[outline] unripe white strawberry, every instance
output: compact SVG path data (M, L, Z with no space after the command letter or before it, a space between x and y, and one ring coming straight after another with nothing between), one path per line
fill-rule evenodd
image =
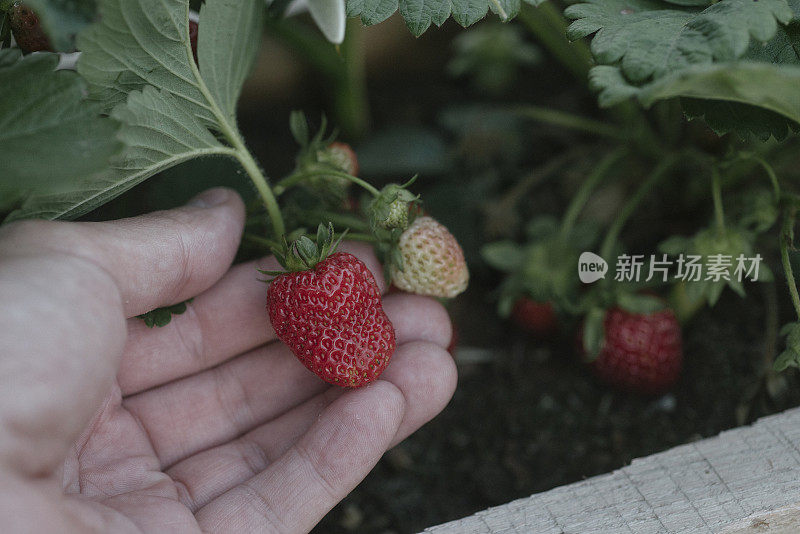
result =
M402 258L402 271L395 264L391 268L391 278L395 286L404 291L433 297L448 298L455 297L466 289L470 277L462 249L455 238L446 228L431 217L425 216L416 219L410 227L400 236L397 250Z

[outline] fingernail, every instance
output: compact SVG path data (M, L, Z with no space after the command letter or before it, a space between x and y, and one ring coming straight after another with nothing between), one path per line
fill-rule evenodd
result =
M206 208L218 206L226 202L230 197L230 191L225 188L214 188L205 191L196 196L186 204L188 206Z

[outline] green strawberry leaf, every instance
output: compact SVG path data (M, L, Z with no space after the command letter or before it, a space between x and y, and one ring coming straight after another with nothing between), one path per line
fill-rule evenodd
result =
M416 36L420 36L433 24L439 27L451 17L464 28L484 18L489 10L496 14L504 21L514 18L519 12L522 0L346 0L346 13L348 17L360 17L363 24L370 26L382 22L398 11L404 19L409 30ZM541 4L546 0L523 0L534 7Z
M776 81L779 103L770 101L772 87L758 77L747 80L745 91L739 92L740 78L758 74L756 66L777 71L780 65L800 65L800 26L790 23L800 15L800 3L796 0L722 0L715 2L688 0L670 0L671 6L656 0L587 0L567 8L564 14L575 19L568 32L572 39L593 35L592 51L599 66L591 71L591 85L598 91L601 106L610 106L633 97L646 107L659 100L680 97L687 117L702 118L719 134L734 132L745 140L753 138L765 140L772 136L781 139L798 126L796 115L781 108L792 99L786 97L787 88L793 84L793 73L786 74L790 80ZM728 70L739 68L743 62L742 72L725 75ZM714 63L723 63L717 70L710 68ZM771 72L770 79L782 76Z
M191 303L193 299L188 300L172 306L159 308L138 316L137 317L143 320L145 324L148 328L152 328L156 327L160 328L166 326L171 322L173 315L180 315L186 312L188 303Z
M82 53L77 70L89 82L89 95L123 124L120 136L127 147L120 158L110 167L81 181L63 195L39 195L30 197L21 209L11 214L10 219L35 217L68 219L75 218L109 201L157 173L194 158L215 155L236 156L243 147L223 145L214 132L241 144L235 120L235 106L243 83L257 52L264 6L260 0L208 0L202 8L199 59L203 75L195 66L188 33L189 4L187 0L100 0L101 21L91 26L78 37Z
M123 155L115 161L113 166L79 183L71 190L55 195L36 195L29 198L21 208L11 214L7 220L30 218L61 219L74 219L113 199L153 175L185 161L199 157L231 154L231 149L223 145L201 124L199 119L184 109L176 98L166 91L160 91L148 86L141 92L131 93L126 104L120 104L111 115L123 123L119 136L126 145Z
M666 10L664 4L655 0L590 0L569 7L565 12L566 16L575 20L568 30L568 37L574 40L594 34L591 44L592 52L598 63L606 65L619 65L627 79L637 83L664 76L693 64L735 60L744 55L750 45L751 38L762 42L772 39L778 28L778 23L786 24L792 20L793 12L785 0L722 0L702 10L674 7Z
M201 11L198 51L201 74L195 66L189 38L189 4L187 0L100 0L102 20L81 34L78 41L83 54L78 64L78 70L90 83L90 95L102 102L108 110L123 101L130 92L150 85L172 93L188 111L200 118L210 127L219 131L232 126L236 100L257 53L264 7L259 0L208 0Z
M194 65L189 37L189 3L185 0L100 0L101 21L91 26L78 37L78 44L83 53L78 63L78 72L89 82L90 96L104 104L105 109L110 110L127 99L127 95L148 85L167 91L177 98L182 106L211 126L219 125L208 90Z
M85 83L73 72L55 70L59 55L46 53L34 54L21 59L19 50L0 50L0 158L2 169L0 173L0 196L32 190L41 191L60 191L85 175L93 173L107 166L110 158L123 147L115 137L119 124L116 120L102 117L100 106L84 99Z
M708 6L714 3L714 0L664 0L664 1L674 5L685 6Z
M755 276L755 271L749 272L753 262L747 261L756 256L754 249L755 234L738 228L727 228L722 235L716 228L705 228L690 238L672 237L662 242L659 248L662 252L674 256L683 255L686 262L682 268L686 283L686 296L690 302L706 301L712 308L720 297L725 287L729 287L741 296L745 296L744 286L739 279L748 280ZM764 262L759 261L757 282L766 282L772 280L772 274ZM698 257L696 263L703 268L697 273L688 266L692 256ZM709 265L716 265L717 270L726 274L718 276L709 272ZM744 257L744 262L740 267L739 256Z
M729 64L713 64L692 66L642 86L635 86L626 80L618 67L604 66L595 67L590 74L590 82L593 88L599 91L599 100L602 106L611 106L632 97L636 98L643 106L648 107L661 100L679 97L715 101L716 108L703 104L704 108L699 108L690 101L688 109L690 115L703 112L711 119L711 123L720 133L741 125L742 131L750 131L762 138L767 132L781 139L788 134L790 124L794 129L800 121L800 101L796 97L796 88L800 80L800 66L767 64L758 62L741 61ZM738 106L723 107L727 104L743 104L757 107L771 113L766 115Z
M97 13L97 0L25 0L25 4L31 8L38 16L43 29L49 38L54 50L62 52L69 52L75 49L75 37L83 28L95 20Z
M506 241L488 244L482 248L481 255L489 265L498 270L505 272L512 272L516 271L522 267L525 260L525 253L524 248L513 242Z
M236 125L236 106L244 83L252 69L261 43L259 36L262 30L265 10L262 2L255 0L246 1L236 0L219 0L205 2L200 11L200 23L203 30L198 33L198 54L199 66L202 77L211 94L211 98L222 110L229 124Z

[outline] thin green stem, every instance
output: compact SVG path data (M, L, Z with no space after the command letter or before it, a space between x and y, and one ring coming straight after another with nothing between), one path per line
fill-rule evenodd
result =
M312 211L298 211L299 216L304 222L313 221L313 224L318 224L319 221L328 221L334 224L335 227L344 228L365 232L369 230L367 223L355 216L347 214L318 210Z
M623 207L612 224L602 244L600 255L604 258L609 258L623 228L626 223L641 203L646 196L668 173L678 160L678 155L671 155L660 162L650 175L640 186Z
M591 194L607 175L616 163L626 155L627 151L625 148L619 148L614 151L603 158L581 186L568 207L561 226L561 236L566 237L570 234L584 206L589 199Z
M295 173L285 178L278 182L274 189L275 194L279 196L284 193L287 189L301 182L306 179L319 176L323 177L327 176L345 179L363 188L376 197L380 195L380 191L367 182L359 178L346 173L332 170L322 170L318 171L312 171Z
M367 95L366 72L366 64L364 44L364 30L361 22L355 19L349 19L347 23L346 36L340 50L341 56L337 64L339 68L333 82L334 109L337 117L337 122L347 136L354 138L359 138L363 136L369 126L369 100Z
M716 225L718 230L723 235L725 231L725 222L724 209L722 199L720 177L720 173L718 168L715 164L711 169L712 175L712 195L714 207Z
M535 169L520 180L497 201L496 205L500 205L513 210L516 203L526 195L530 189L551 177L562 167L571 160L581 155L585 155L587 147L579 147L578 149L570 150L555 157L539 168Z
M277 200L265 178L249 151L244 146L243 142L239 139L239 147L234 143L234 147L237 148L237 158L255 186L264 203L273 226L274 231L276 236L281 236L285 234L285 227L281 212Z
M369 242L372 243L377 242L377 239L373 235L364 233L353 233L349 232L346 236L346 240L353 241Z
M772 166L760 156L750 154L752 155L746 156L746 159L751 159L761 166L767 175L771 183L776 202L780 201L781 194L781 190L778 178Z
M249 233L243 233L243 240L266 248L268 250L278 247L278 243L266 238Z
M216 119L220 132L236 152L235 156L255 186L264 203L272 223L273 229L277 237L285 234L285 226L280 209L265 176L262 172L252 155L247 148L235 124L231 124L226 114L222 111L205 83L193 58L190 41L186 40L186 50L192 71L201 92L209 104L209 108ZM186 23L188 28L188 6L186 16Z
M521 21L545 48L571 73L581 82L585 82L592 63L592 57L588 47L582 40L571 42L566 38L566 31L568 24L558 8L548 2L537 7L533 7L523 4L518 16Z
M799 321L800 321L800 298L789 256L789 248L793 243L795 221L797 208L792 206L785 212L784 222L781 233L780 245L782 262L793 305Z
M562 111L530 105L526 105L515 109L518 114L535 121L564 128L583 132L620 141L628 140L621 130L616 127L606 123L592 119Z

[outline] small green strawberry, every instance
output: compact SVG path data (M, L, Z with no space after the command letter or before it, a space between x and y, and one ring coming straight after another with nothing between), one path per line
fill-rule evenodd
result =
M369 214L370 223L372 228L390 230L398 229L402 231L408 228L412 208L419 202L419 197L411 193L407 188L415 182L416 176L404 185L390 184L384 187L370 205Z

